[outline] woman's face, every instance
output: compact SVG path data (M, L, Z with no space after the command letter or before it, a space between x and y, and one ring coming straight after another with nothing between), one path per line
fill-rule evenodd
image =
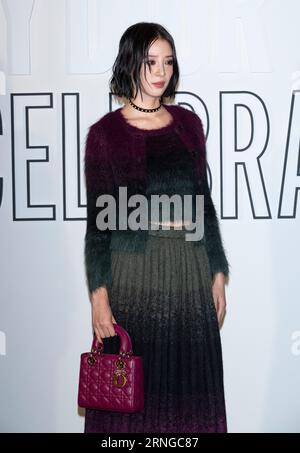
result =
M150 47L148 53L148 58L145 59L146 67L144 70L144 65L141 66L141 71L140 75L142 92L147 95L160 98L166 89L173 74L173 60L172 49L167 40L157 39ZM161 86L153 84L158 82L163 82L165 83Z

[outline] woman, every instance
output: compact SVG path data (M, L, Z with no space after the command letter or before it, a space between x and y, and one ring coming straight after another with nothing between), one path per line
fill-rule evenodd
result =
M86 410L85 432L111 433L122 432L195 432L227 432L220 333L225 314L225 283L229 274L229 266L223 247L218 221L207 183L205 138L200 118L193 112L180 106L163 103L163 99L173 99L179 75L175 46L171 35L159 24L142 22L130 26L122 36L110 83L111 90L116 97L125 99L125 106L107 114L91 126L87 137L85 157L85 169L87 193L87 229L85 239L85 262L92 309L92 320L94 331L99 341L104 343L104 352L118 353L120 343L113 326L116 322L126 329L132 338L134 354L143 355L145 379L145 406L143 411L131 414L93 410ZM120 202L120 187L127 189L127 196L141 194L149 200L152 195L184 195L193 195L192 214L184 218L171 208L168 220L154 214L149 204L143 214L149 214L147 228L133 228L121 229L118 222L106 230L100 227L96 200L99 195L111 194L124 209L124 199ZM196 240L186 240L189 223L204 215L204 236ZM204 210L196 215L195 195L204 195ZM117 210L117 220L128 220L133 213L129 206L125 214Z

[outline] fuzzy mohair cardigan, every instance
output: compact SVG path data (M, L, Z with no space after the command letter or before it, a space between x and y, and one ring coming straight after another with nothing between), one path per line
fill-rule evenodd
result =
M87 201L87 219L84 250L84 258L88 288L90 293L101 287L109 289L112 283L111 262L111 250L118 250L133 251L143 253L148 236L148 230L108 230L102 231L97 228L96 219L99 210L96 206L96 199L103 194L112 194L117 201L120 186L126 186L128 199L132 194L145 194L146 167L145 144L145 136L160 134L163 131L174 130L180 137L194 160L194 171L196 194L204 194L204 237L198 241L193 241L194 245L204 244L208 255L211 271L211 276L218 272L223 272L226 278L229 274L229 264L224 249L219 227L219 223L208 185L207 172L206 140L203 129L202 121L196 113L181 106L172 104L163 104L173 118L172 122L163 128L148 130L141 129L130 124L121 112L121 108L107 113L90 127L86 136L84 160L84 167ZM133 208L128 207L128 217Z

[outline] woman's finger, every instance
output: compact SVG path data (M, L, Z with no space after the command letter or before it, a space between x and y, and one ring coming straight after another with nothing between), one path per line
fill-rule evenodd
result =
M113 323L109 329L110 335L111 336L115 336L116 334L115 329L114 331Z
M94 329L97 339L99 343L102 343L102 339L98 328L95 326Z
M98 324L98 328L99 334L101 337L101 339L105 338L105 336L106 336L104 331L103 328L101 328Z
M107 325L103 326L102 324L101 329L104 335L104 337L107 337L114 336L114 334L113 325L111 324L112 325Z

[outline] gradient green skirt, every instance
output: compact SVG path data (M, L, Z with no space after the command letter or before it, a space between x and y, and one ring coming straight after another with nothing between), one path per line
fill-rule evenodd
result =
M150 230L145 254L112 250L112 265L113 283L110 292L110 303L116 322L125 328L131 337L133 346L133 354L143 355L145 380L145 406L143 411L131 414L86 409L85 432L106 433L184 433L227 432L223 377L222 351L217 316L212 297L209 260L204 245L196 246L191 242L185 241L185 230L161 230ZM118 353L120 344L119 336L104 338L104 353Z

